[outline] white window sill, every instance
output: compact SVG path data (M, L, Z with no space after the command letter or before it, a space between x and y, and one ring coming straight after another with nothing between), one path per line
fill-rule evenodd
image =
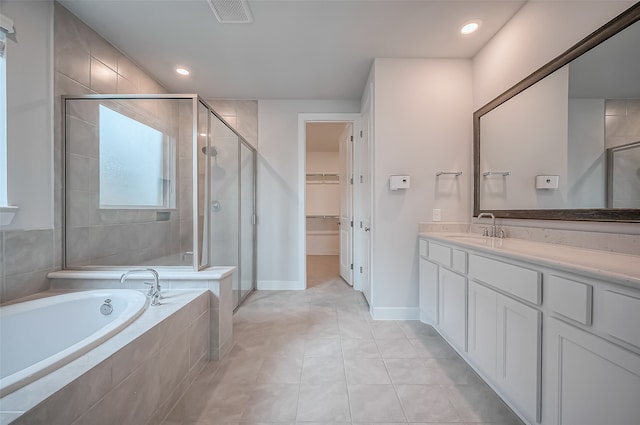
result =
M15 215L19 209L19 207L15 206L0 206L0 226L4 226L9 225L12 221Z

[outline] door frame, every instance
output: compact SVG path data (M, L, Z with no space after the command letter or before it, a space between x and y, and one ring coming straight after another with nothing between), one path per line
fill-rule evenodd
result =
M351 122L353 127L353 135L359 134L361 126L360 121L360 113L298 113L298 191L299 195L298 202L298 231L299 255L298 259L299 269L299 288L307 289L306 275L306 215L305 211L306 197L306 124L310 122ZM353 157L351 167L354 171ZM355 204L351 214L354 215ZM353 200L353 191L351 196Z

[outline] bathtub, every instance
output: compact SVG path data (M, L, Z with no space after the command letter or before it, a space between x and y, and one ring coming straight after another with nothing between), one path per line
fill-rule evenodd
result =
M0 307L0 398L11 393L81 356L117 333L132 322L143 312L147 305L147 298L141 291L122 289L81 291L41 298ZM110 314L101 314L101 308L106 300L112 300L108 303L113 307Z

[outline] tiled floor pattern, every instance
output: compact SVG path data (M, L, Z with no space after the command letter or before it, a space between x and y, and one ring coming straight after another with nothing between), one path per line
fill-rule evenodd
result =
M434 425L447 423L517 425L522 424L496 395L490 390L431 327L414 321L372 321L364 297L337 277L313 286L305 291L258 291L253 294L234 316L234 348L222 361L209 363L169 416L164 425L242 425L262 423L314 425L318 424L427 423Z

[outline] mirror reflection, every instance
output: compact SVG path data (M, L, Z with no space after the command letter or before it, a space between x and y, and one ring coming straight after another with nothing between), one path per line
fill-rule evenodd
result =
M634 23L529 87L478 117L476 132L476 147L479 157L476 161L476 203L476 211L525 210L561 210L621 208L640 208L639 149L625 148L640 140L640 24Z

